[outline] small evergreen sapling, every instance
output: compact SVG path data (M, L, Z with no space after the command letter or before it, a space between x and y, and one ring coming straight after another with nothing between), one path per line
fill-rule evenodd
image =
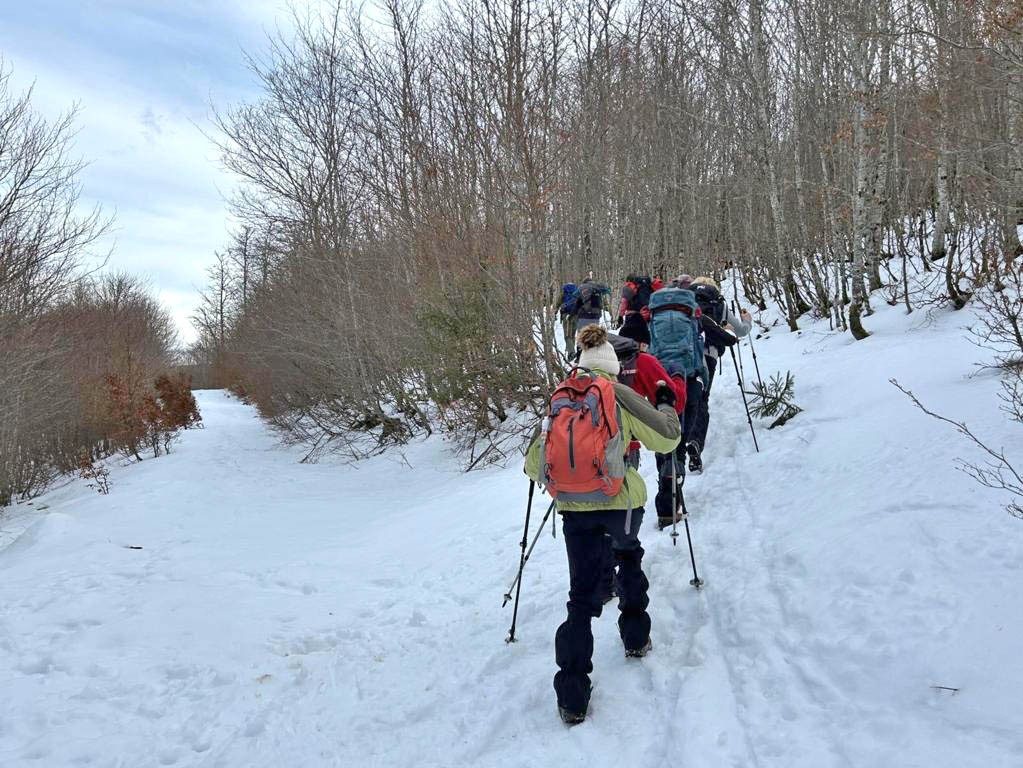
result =
M750 412L758 418L774 418L768 429L784 425L789 420L803 410L792 402L794 395L794 377L790 371L786 371L783 378L781 373L774 373L766 383L754 383L750 403Z

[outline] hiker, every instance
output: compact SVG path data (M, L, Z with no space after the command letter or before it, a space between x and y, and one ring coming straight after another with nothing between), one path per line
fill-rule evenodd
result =
M729 309L716 282L710 277L698 277L692 281L692 288L701 309L701 322L705 340L705 359L708 374L702 394L694 408L694 421L691 430L687 430L684 439L685 450L688 456L689 470L695 474L701 473L703 468L702 455L705 447L709 421L709 397L717 366L726 348L736 344L738 339L748 335L752 327L752 317L746 309L740 308L738 319Z
M580 331L588 325L601 325L603 318L603 313L608 306L611 289L606 285L595 280L591 271L579 286L579 307L577 313L577 330Z
M693 280L692 276L685 274L681 274L671 280L670 287L674 287L686 289L691 289L691 285Z
M643 549L638 536L647 496L644 481L638 472L625 464L625 448L634 438L651 450L666 452L678 445L681 435L675 408L675 391L667 382L656 390L656 407L627 386L613 381L621 369L605 328L590 325L579 331L580 368L555 390L543 432L531 444L524 464L527 475L550 492L563 519L564 539L569 562L570 584L567 617L554 636L558 671L553 680L561 720L570 725L584 721L590 700L593 645L591 620L601 615L600 581L605 572L603 565L604 536L609 534L617 567L616 588L620 599L618 627L627 657L643 657L651 649L647 591L649 584L642 568Z
M566 354L570 352L574 346L575 335L577 330L578 314L580 306L580 289L575 283L564 283L562 287L560 304L558 310L560 320L562 324L564 342Z
M609 338L617 354L621 368L618 379L654 403L657 381L667 381L676 389L676 409L681 419L687 404L687 391L685 379L680 375L671 376L656 357L648 352L650 338L649 327L645 324L632 324L621 329L617 335L610 333ZM630 446L630 457L635 459L634 467L639 467L638 445Z
M629 274L621 292L621 300L613 328L619 329L637 329L641 326L645 326L649 318L648 305L653 291L653 281L649 276Z
M705 361L700 322L700 310L694 293L686 289L671 287L653 293L650 303L651 321L649 327L650 349L671 376L685 382L686 396L685 408L680 417L684 437L691 429L697 417L696 409L702 396L703 386L708 377ZM671 454L658 454L656 458L658 470L658 490L655 500L659 530L678 522L682 490L685 474L685 441Z
M639 339L630 336L625 333L609 334L608 338L617 355L620 367L620 371L617 377L618 381L628 386L655 405L658 382L668 382L676 392L676 411L681 414L686 404L686 392L684 380L679 376L672 377L656 357L648 352L649 334L645 327Z

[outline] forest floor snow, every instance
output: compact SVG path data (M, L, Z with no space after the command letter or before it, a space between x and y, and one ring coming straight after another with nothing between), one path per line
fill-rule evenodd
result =
M18 766L631 766L740 767L1023 766L1023 589L1023 523L1003 512L1004 495L979 487L952 467L956 458L979 458L950 428L919 413L887 380L894 376L935 410L962 419L996 446L1020 447L1022 430L997 410L997 375L972 366L983 354L964 338L969 312L912 313L885 306L864 322L875 334L861 343L816 323L797 335L778 328L756 342L761 372L793 371L801 414L779 430L758 425L761 453L755 453L730 361L714 386L706 472L685 486L703 591L692 590L685 538L675 548L648 512L643 529L655 650L643 661L624 659L611 603L595 623L594 692L589 720L571 730L558 721L553 692L553 634L564 615L568 575L561 537L541 536L524 577L517 644L504 643L512 611L500 601L517 568L527 485L519 465L461 474L443 441L433 438L356 466L300 464L300 452L282 447L251 408L219 392L198 393L206 429L188 432L169 456L113 470L110 496L100 496L78 480L0 518L0 671L0 766ZM534 530L548 504L544 496L533 507Z

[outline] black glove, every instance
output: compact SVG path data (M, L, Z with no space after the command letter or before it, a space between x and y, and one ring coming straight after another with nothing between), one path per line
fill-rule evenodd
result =
M655 402L658 407L662 405L667 405L674 409L676 401L676 394L672 387L663 381L658 381L655 396Z

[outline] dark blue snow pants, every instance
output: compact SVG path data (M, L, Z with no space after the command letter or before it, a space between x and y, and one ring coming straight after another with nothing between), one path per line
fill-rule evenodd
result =
M642 649L649 639L650 618L646 610L649 600L647 593L649 583L642 569L643 550L638 537L644 509L632 509L631 527L625 532L626 510L569 512L563 514L563 529L569 565L570 585L567 620L557 629L555 641L557 671L554 681L558 704L570 712L585 713L589 703L593 647L591 619L600 616L603 608L601 586L606 573L604 536L610 536L613 555L618 567L615 584L619 598L619 632L626 650Z
M658 517L671 517L676 510L680 507L681 491L685 476L686 459L685 440L682 440L674 452L676 459L675 475L676 479L675 506L672 510L672 494L671 479L672 475L671 454L654 454L658 471L658 488L655 500L655 506ZM698 379L695 386L687 381L687 402L684 414L679 414L680 424L684 434L690 409L688 398L699 384Z
M709 404L710 390L714 380L718 360L712 357L707 357L706 361L709 373L708 385L703 390L699 402L692 429L685 442L694 441L698 445L701 453L705 447L710 415L709 410Z

